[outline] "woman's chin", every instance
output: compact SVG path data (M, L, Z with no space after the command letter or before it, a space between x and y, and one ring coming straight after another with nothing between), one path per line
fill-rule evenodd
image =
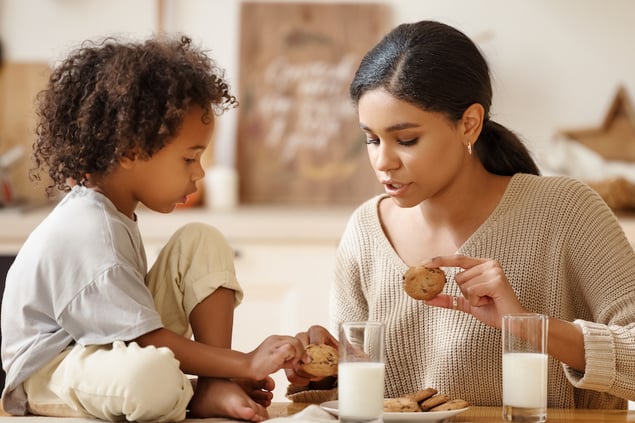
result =
M420 204L419 202L415 202L411 200L409 202L407 199L396 197L391 197L392 200L395 204L396 205L401 208L411 208L416 206Z

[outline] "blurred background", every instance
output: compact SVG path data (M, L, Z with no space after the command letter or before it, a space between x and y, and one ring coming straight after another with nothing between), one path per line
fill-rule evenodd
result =
M554 141L562 131L597 127L601 126L620 87L628 93L635 91L635 55L632 51L632 41L635 37L635 2L628 0L535 0L531 1L509 0L387 0L373 3L383 5L387 11L382 24L388 29L399 23L427 19L436 19L456 26L477 41L490 63L495 87L493 117L522 136L545 171L558 170L562 162L554 163ZM42 83L43 69L50 66L84 40L109 35L143 38L162 32L187 34L209 51L224 69L234 92L241 94L240 82L251 69L241 66L241 42L254 34L264 35L270 27L299 18L297 14L277 15L278 22L255 21L248 28L241 25L241 12L245 5L316 4L335 7L343 3L318 1L269 2L229 0L42 0L0 0L0 41L3 47L4 67L0 96L0 154L10 152L6 161L14 156L12 182L15 196L30 196L30 185L23 180L26 158L16 158L15 144L30 146L30 129L27 121L31 96ZM245 99L238 96L244 106L220 117L210 164L240 168L237 158L240 108L246 109ZM337 196L322 195L318 201L342 203L342 195L355 203L369 193L364 191L360 197L345 193ZM369 23L369 30L347 35L364 38L370 47L380 31ZM364 25L352 14L341 21ZM345 3L362 7L370 2L350 0ZM304 202L287 197L281 203Z

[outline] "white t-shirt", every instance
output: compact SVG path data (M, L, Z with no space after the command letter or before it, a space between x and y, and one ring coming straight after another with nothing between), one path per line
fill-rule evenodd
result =
M77 343L84 345L100 345L119 340L128 341L163 326L151 295L144 283L147 267L145 251L137 223L118 211L110 200L101 194L78 185L69 193L30 235L20 250L7 275L1 314L2 337L1 354L6 375L3 403L25 400L21 383L70 345Z

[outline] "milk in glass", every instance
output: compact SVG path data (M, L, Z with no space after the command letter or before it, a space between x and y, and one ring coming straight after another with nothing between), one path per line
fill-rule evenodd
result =
M508 406L526 408L546 408L547 404L547 367L548 359L546 354L532 353L505 353L502 361L503 369L503 403Z
M338 390L338 399L339 419L340 423L381 423L383 414L384 393L385 341L385 326L382 322L370 321L358 321L356 322L344 322L340 325L339 332Z
M502 380L503 394L502 403L503 407L502 414L504 420L516 422L545 422L547 417L548 363L547 346L548 324L548 316L535 313L505 314L502 319Z
M339 416L345 419L349 419L357 421L374 420L383 413L384 385L384 363L372 362L348 362L346 363L340 363L338 369L338 392Z

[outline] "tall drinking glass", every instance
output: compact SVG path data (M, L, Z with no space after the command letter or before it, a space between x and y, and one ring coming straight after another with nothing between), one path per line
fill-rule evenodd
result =
M383 414L384 386L384 375L385 325L380 322L364 321L362 322L345 322L341 324L339 332L338 396L339 418L341 422L350 423L357 423L381 421Z
M547 417L547 384L548 364L547 345L548 317L541 314L511 314L503 316L502 327L503 417L506 421L526 422L545 422Z

